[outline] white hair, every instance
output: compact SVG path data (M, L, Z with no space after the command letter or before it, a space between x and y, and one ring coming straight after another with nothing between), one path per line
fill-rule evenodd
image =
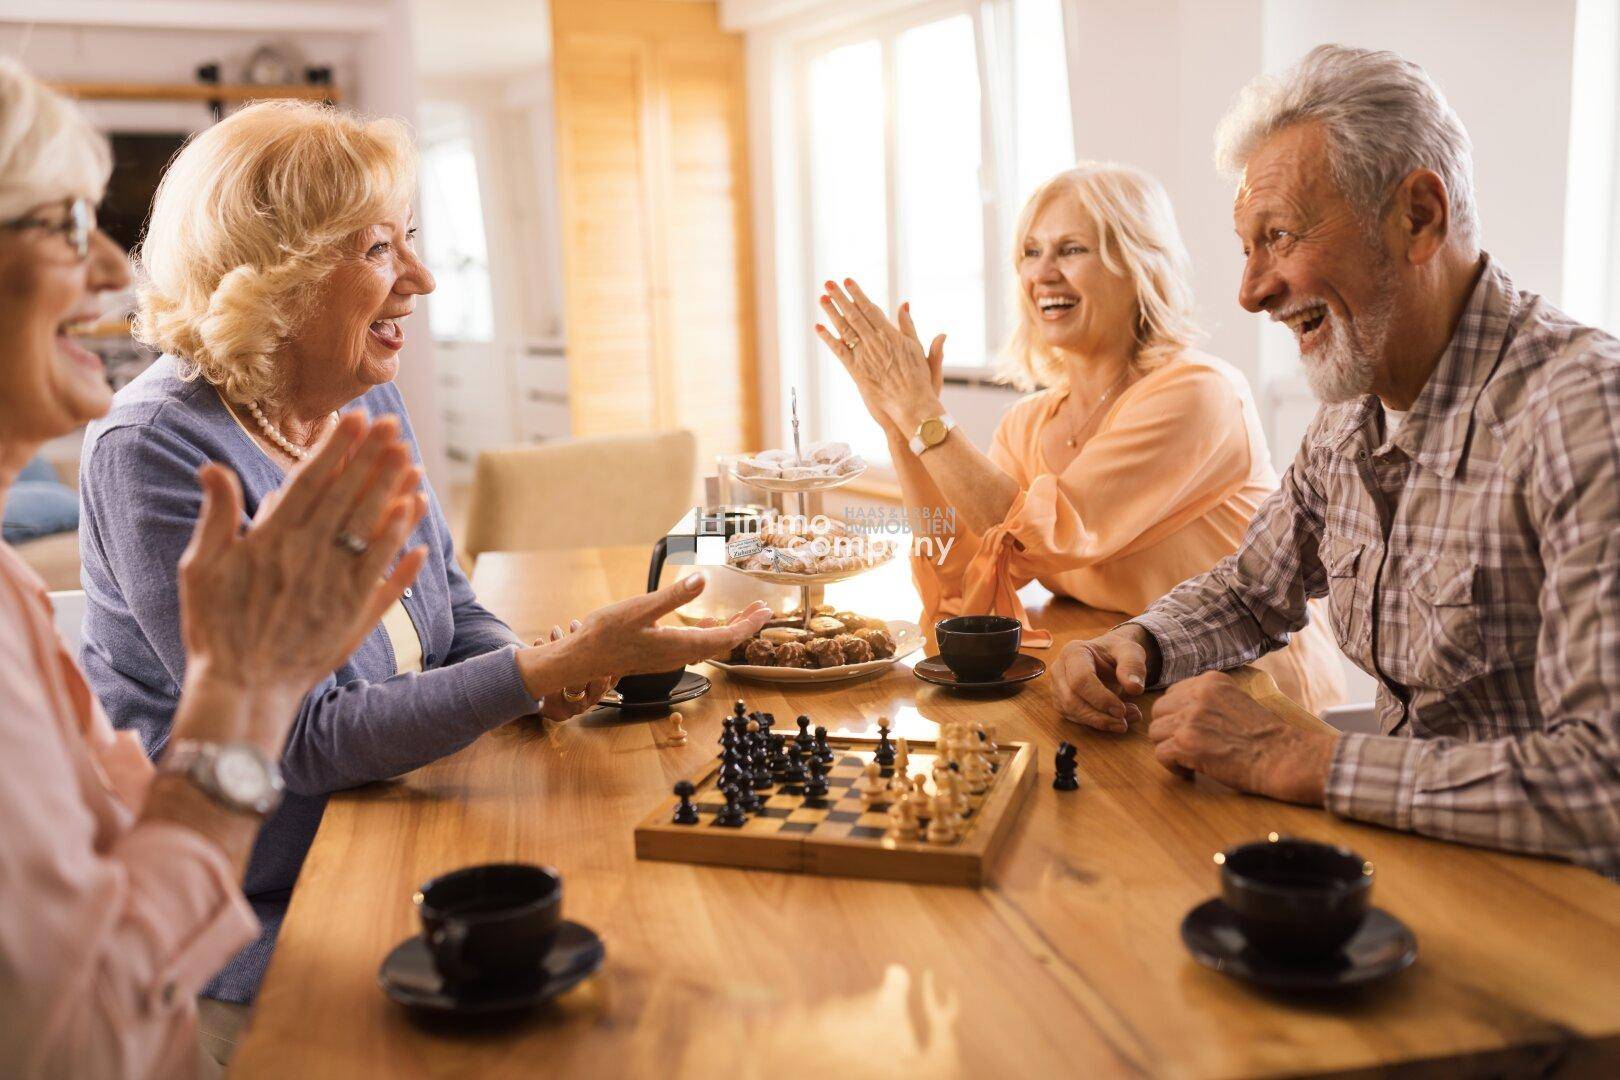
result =
M13 59L0 58L0 221L21 217L47 203L80 197L99 203L111 170L111 153L106 141L71 101L42 84Z
M1381 215L1392 187L1416 169L1430 169L1441 177L1449 199L1452 237L1470 247L1478 245L1479 227L1475 198L1471 141L1464 126L1435 83L1422 68L1390 51L1376 51L1329 44L1316 47L1281 77L1259 76L1244 87L1216 129L1216 166L1233 179L1240 177L1250 156L1262 142L1283 129L1302 123L1319 123L1325 135L1329 167L1341 194L1375 220Z

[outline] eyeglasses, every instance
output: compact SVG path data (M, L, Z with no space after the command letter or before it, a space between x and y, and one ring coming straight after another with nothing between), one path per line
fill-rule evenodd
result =
M72 248L78 260L83 261L88 258L91 239L97 227L95 207L90 200L80 197L65 202L65 217L59 221L51 220L34 214L5 222L0 222L0 229L19 231L37 229L63 236Z

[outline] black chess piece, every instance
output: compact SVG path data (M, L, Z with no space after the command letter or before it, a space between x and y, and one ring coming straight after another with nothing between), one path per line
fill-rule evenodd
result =
M828 794L829 788L825 777L828 770L827 764L818 758L812 758L809 764L810 776L804 787L803 793L807 802L821 800Z
M746 702L741 699L737 699L734 703L733 708L733 715L737 718L741 719L745 717L746 713ZM737 724L740 730L742 724Z
M741 754L737 748L731 748L724 752L718 783L722 786L741 784L744 777Z
M799 715L796 722L800 731L794 741L801 751L808 754L814 751L814 740L810 732L810 718L806 715Z
M815 729L814 744L814 760L830 765L834 760L834 754L827 742L827 736L826 727L818 725Z
M803 785L806 781L805 759L806 753L796 742L788 747L788 761L785 779L785 783L789 785Z
M741 827L748 819L739 802L740 789L734 785L727 785L722 790L726 803L717 814L714 824L725 827Z
M1079 786L1077 775L1077 746L1065 741L1060 743L1055 755L1053 789L1065 791L1076 790Z
M674 824L685 825L697 824L699 820L699 813L691 798L695 791L695 787L690 780L681 780L674 785L674 793L681 798L672 818Z
M754 792L750 775L745 769L741 783L736 785L738 806L747 814L753 814L759 812L763 807L763 800Z
M896 759L896 750L889 737L890 728L886 717L879 721L879 729L880 739L874 755L874 760L881 766L886 769L893 765Z
M779 734L771 734L770 739L769 766L774 781L779 784L786 782L789 766L788 755L786 751L786 737Z
M722 733L719 741L723 753L734 750L738 743L738 733L733 724L733 717L727 716L722 720Z
M770 788L775 781L770 767L767 749L763 738L758 738L755 743L751 761L751 776L753 788L759 790Z

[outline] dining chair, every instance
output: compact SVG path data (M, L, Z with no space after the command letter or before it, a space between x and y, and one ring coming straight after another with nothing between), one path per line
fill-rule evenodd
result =
M549 550L654 543L693 506L696 476L696 439L690 431L679 430L647 434L586 437L536 445L483 451L477 459L462 550L469 562L485 551Z

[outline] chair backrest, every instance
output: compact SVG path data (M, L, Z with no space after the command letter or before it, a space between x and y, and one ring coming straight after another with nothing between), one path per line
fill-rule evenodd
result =
M589 437L530 446L483 451L478 457L462 549L469 558L491 550L548 550L655 542L692 507L696 475L696 439L683 430L641 435Z
M59 632L69 647L70 653L77 656L82 640L82 626L87 605L85 593L80 589L48 592L48 598L52 606L55 623Z

